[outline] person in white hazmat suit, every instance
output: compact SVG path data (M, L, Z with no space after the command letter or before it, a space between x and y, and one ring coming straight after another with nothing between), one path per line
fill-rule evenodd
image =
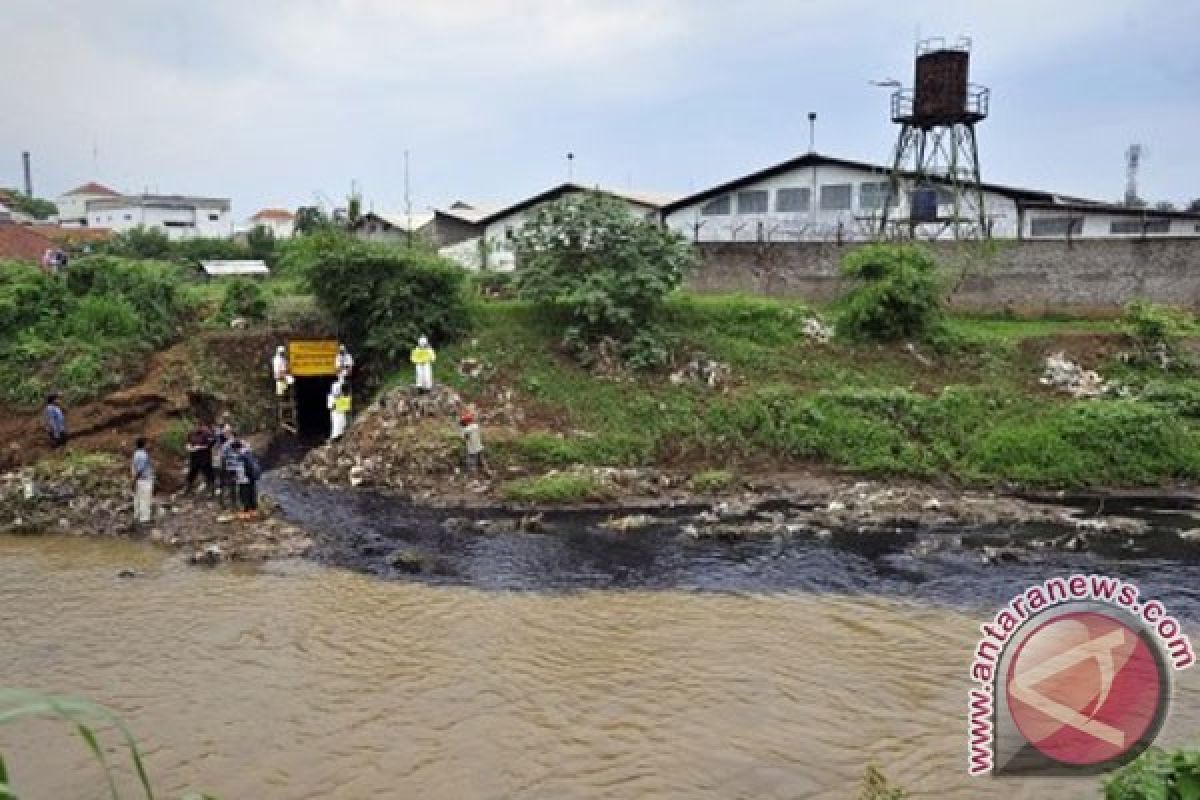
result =
M281 397L286 394L288 388L293 381L290 371L285 347L281 345L277 347L271 366L276 388L277 396Z
M340 378L333 383L327 398L327 405L330 412L331 426L331 432L330 437L331 441L339 439L345 432L351 407L351 398L348 388Z
M415 367L416 386L419 391L427 392L433 389L433 364L436 359L435 351L430 346L427 337L420 336L416 347L411 351L411 360Z
M339 344L338 351L335 360L335 369L339 382L348 383L354 366L354 360L344 344Z

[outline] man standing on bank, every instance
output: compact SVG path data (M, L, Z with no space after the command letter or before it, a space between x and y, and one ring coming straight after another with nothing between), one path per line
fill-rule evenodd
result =
M44 410L44 421L46 430L50 440L51 447L57 449L65 446L68 437L64 413L59 401L60 395L52 392L48 397L46 406Z
M145 437L138 437L135 443L136 447L131 464L131 474L133 481L134 507L134 527L151 523L153 519L153 499L154 473L152 461L147 449L147 441Z

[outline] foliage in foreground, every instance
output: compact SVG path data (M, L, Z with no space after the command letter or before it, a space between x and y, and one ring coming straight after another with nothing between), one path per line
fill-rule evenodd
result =
M120 800L121 796L112 764L107 754L113 749L104 742L103 735L106 730L113 732L127 750L138 786L140 796L150 800L155 797L137 741L130 730L117 714L101 706L81 699L17 689L0 689L0 725L9 724L36 717L47 717L60 720L68 724L80 737L98 766L102 769L109 797ZM17 788L10 783L6 762L0 753L0 800L18 800ZM190 795L184 800L214 800L206 795Z
M1115 773L1104 782L1104 800L1200 800L1200 750L1181 750L1171 753L1152 747L1138 758Z
M576 355L585 358L594 344L605 336L624 343L625 359L639 366L658 366L667 358L654 327L667 296L680 286L695 257L691 247L677 234L631 214L625 202L594 192L571 196L541 207L519 233L517 286L519 295L566 322L563 340Z
M935 331L944 318L942 294L943 290L936 263L928 252L919 246L906 244L871 244L853 250L844 257L841 267L842 275L857 282L843 300L838 326L839 332L851 338L885 341L925 338Z
M383 364L404 364L420 335L427 335L435 347L459 339L468 329L469 317L463 289L465 273L459 266L421 248L395 248L341 238L329 238L327 246L310 253L302 264L318 304L336 321L342 338L368 359Z

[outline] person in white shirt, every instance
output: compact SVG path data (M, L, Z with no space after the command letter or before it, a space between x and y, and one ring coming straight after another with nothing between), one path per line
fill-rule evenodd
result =
M147 440L143 437L137 437L136 442L136 448L132 458L131 467L131 476L133 480L134 496L134 526L153 522L153 510L152 505L153 499L154 471L152 462L147 449Z

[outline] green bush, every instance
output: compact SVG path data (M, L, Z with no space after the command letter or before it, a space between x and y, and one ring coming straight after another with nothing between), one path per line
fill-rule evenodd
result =
M968 463L984 474L1031 484L1075 486L1152 484L1171 479L1189 479L1200 477L1200 438L1190 427L1164 409L1140 401L1122 400L1102 402L1085 402L1059 407L1039 415L1023 415L998 422L978 440L967 455Z
M1153 366L1180 371L1189 369L1192 365L1178 347L1181 337L1196 332L1196 325L1191 316L1180 310L1147 302L1142 299L1129 304L1122 319L1122 325L1134 343L1134 366Z
M1173 382L1158 380L1149 382L1143 389L1138 399L1144 402L1164 408L1177 415L1191 419L1200 419L1200 381L1192 380Z
M65 333L85 342L94 342L100 339L122 338L135 336L141 331L141 322L138 314L129 301L119 296L107 296L91 294L80 298L71 309L64 323Z
M318 303L337 323L342 339L371 359L390 364L405 363L419 336L427 335L436 347L459 339L469 327L469 316L463 288L465 273L459 266L421 248L395 248L336 238L323 237L331 246L314 254L308 265L308 280Z
M159 257L184 262L193 267L198 266L202 261L213 260L242 260L255 258L247 245L232 239L216 237L198 237L170 243L168 251Z
M842 301L838 332L851 338L885 341L925 338L943 323L942 285L938 275L936 263L925 249L914 245L870 244L851 251L842 260L841 273L857 283Z
M265 317L268 306L268 302L259 284L250 280L236 277L226 284L224 291L220 314L223 319L231 319L238 316L256 320L260 320Z
M98 247L101 253L125 258L142 259L166 259L172 254L172 244L165 232L160 229L139 226L133 229L116 234ZM70 269L74 269L73 263Z
M1105 780L1103 787L1105 800L1197 800L1200 796L1200 750L1180 750L1170 754L1158 748L1152 748Z
M170 264L125 259L112 256L94 256L76 259L65 279L43 274L37 268L25 265L0 268L0 400L24 406L39 404L48 388L60 389L71 402L87 399L116 385L132 360L173 339L191 309L182 290L182 270Z
M63 281L44 273L37 267L29 264L16 262L0 262L0 336L6 339L17 335L20 331L37 326L53 326L65 313L70 299Z
M75 356L65 363L58 374L63 385L69 387L85 387L89 389L109 384L106 379L108 371L101 357L94 352L86 352Z
M633 215L623 201L593 191L541 206L519 234L517 248L518 265L517 286L520 297L533 302L548 314L565 321L564 339L582 345L578 352L605 337L628 343L641 339L629 352L643 365L664 361L646 339L653 336L653 325L668 295L682 284L685 273L694 263L694 252L678 234Z
M124 299L135 311L141 322L142 335L152 344L162 344L174 337L181 317L189 310L183 288L183 273L179 267L165 262L129 260L110 256L92 256L75 260L68 271L67 286L73 295L99 295Z

